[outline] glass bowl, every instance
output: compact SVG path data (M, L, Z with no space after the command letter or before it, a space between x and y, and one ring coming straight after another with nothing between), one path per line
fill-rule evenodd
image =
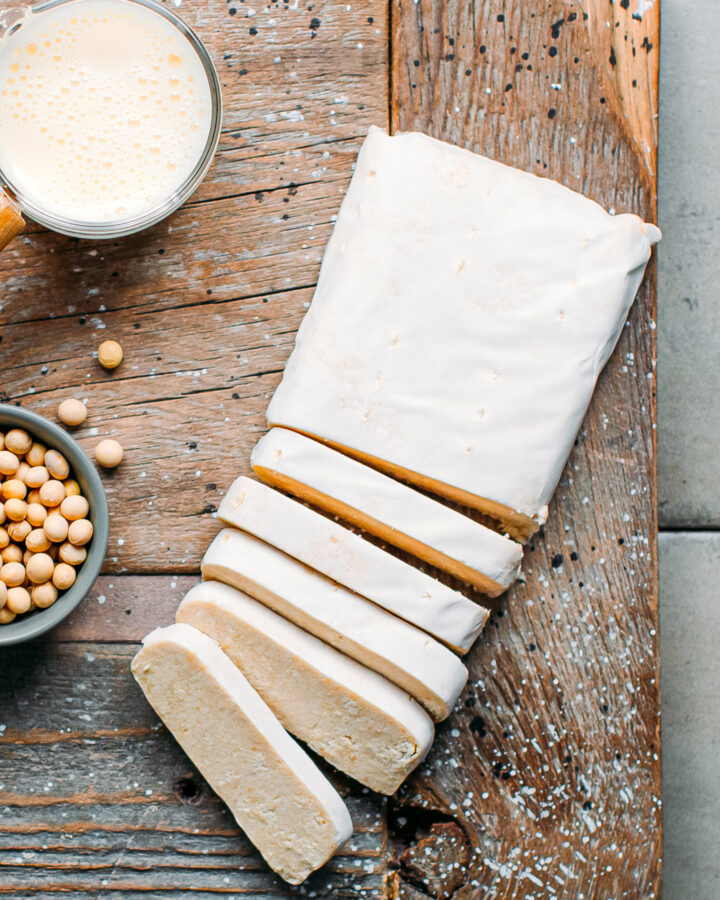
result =
M197 54L207 76L211 99L211 121L207 140L202 153L191 173L175 192L154 208L138 216L117 220L93 223L64 218L44 210L26 196L0 171L0 189L31 219L52 230L72 237L96 239L111 239L133 234L157 223L179 208L194 192L205 176L213 160L219 141L222 117L222 99L219 79L210 55L201 40L176 12L155 0L122 0L148 8L168 20L187 40ZM22 27L23 19L31 12L41 12L77 0L42 0L21 8L12 8L0 13L0 39Z

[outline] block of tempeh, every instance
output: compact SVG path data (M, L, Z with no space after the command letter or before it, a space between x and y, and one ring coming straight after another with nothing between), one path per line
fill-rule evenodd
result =
M590 199L566 187L419 133L387 134L374 126L368 133L324 257L318 284L281 382L268 408L268 422L311 434L420 487L498 518L511 533L524 538L546 520L547 507L590 401L597 377L615 346L660 231L633 214L611 215Z

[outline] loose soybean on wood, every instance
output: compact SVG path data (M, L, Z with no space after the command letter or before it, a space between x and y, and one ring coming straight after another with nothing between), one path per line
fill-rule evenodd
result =
M119 442L113 439L105 439L98 444L95 449L95 457L98 464L105 468L113 468L119 465L122 460L124 451Z
M103 367L111 370L117 368L123 360L123 351L121 346L117 341L111 340L102 342L98 349L98 360Z
M59 404L57 412L61 421L68 426L75 427L83 423L87 417L87 408L83 402L73 398L69 398L64 400Z

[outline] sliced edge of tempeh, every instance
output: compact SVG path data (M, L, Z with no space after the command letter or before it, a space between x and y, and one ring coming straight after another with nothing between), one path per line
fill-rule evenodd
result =
M523 551L519 544L406 485L309 437L283 428L272 428L256 445L252 453L251 462L255 473L263 480L350 522L386 541L475 586L490 596L498 596L518 575Z
M218 510L218 518L225 524L248 532L432 635L460 653L467 652L490 617L488 610L325 516L260 482L242 475L231 485Z

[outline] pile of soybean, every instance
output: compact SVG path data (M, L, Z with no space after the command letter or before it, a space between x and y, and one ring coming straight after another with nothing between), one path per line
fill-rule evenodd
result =
M89 505L71 471L68 462L62 454L37 442L24 429L13 429L4 434L0 432L0 555L2 562L0 569L0 625L10 623L19 615L51 606L62 592L71 587L76 577L76 568L86 560L86 547L93 537L93 526L88 517Z

